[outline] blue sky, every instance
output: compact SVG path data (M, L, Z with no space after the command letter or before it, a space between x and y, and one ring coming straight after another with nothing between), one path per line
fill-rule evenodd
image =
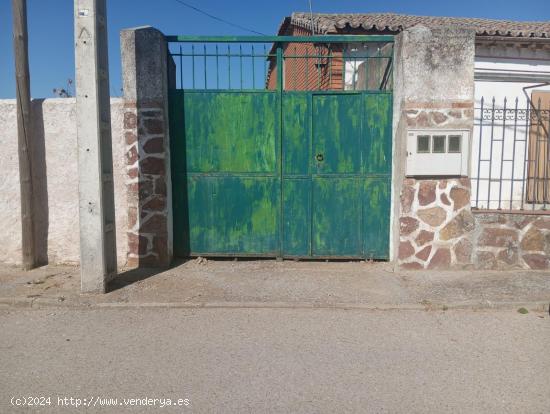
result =
M73 25L73 0L27 0L28 10L30 67L31 71L31 92L33 97L51 97L53 88L65 87L68 78L74 78ZM181 5L175 0L108 0L109 45L111 84L111 95L119 95L121 86L119 32L123 28L145 25L152 25L167 34L222 35L231 34L238 35L251 34L211 19ZM312 0L314 12L390 12L425 15L475 17L515 20L550 20L550 2L546 0L531 0L527 2L515 0L486 1L478 0L445 1L439 0L381 0L374 2L363 0ZM259 0L184 0L189 3L215 15L266 34L275 34L281 19L294 11L308 11L308 0L277 0L273 1ZM11 0L0 0L0 98L14 98L14 66L11 29Z

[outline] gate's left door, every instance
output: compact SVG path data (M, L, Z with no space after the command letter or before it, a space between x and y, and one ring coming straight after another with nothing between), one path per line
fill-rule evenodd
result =
M174 243L176 255L198 255L205 254L251 256L279 256L281 207L280 196L280 97L275 91L205 91L173 90L170 99L170 120L177 120L178 124L171 124L172 150L178 155L172 157L174 207L180 214L174 215Z

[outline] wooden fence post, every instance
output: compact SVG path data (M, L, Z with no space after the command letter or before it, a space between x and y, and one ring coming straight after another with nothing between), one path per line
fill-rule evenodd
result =
M35 224L34 213L32 171L32 166L30 149L31 129L30 75L29 75L28 52L27 16L26 0L12 0L13 16L13 39L15 60L16 80L17 121L18 131L18 147L20 183L22 237L22 264L24 269L28 270L36 267L36 258L34 242L34 228Z

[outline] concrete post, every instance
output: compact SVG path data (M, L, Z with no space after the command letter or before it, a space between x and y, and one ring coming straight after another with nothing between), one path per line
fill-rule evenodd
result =
M172 200L170 166L170 150L168 124L168 89L173 80L174 69L169 62L166 40L162 33L151 27L142 27L121 31L121 42L124 97L125 101L124 122L125 137L127 148L127 190L129 211L128 222L128 265L132 267L141 266L164 267L169 265L172 259L173 240L172 231Z
M81 291L89 293L105 293L107 282L116 275L116 249L111 131L107 37L106 0L74 0L76 80L77 122L79 181L80 258L81 274Z

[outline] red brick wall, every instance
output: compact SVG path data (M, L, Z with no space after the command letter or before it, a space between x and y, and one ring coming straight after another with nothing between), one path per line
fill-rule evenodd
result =
M332 47L331 53L325 45L316 45L312 43L289 43L284 46L283 53L285 60L283 77L285 90L314 90L318 89L327 90L339 90L343 89L343 56L341 48ZM268 77L267 89L275 89L277 86L277 65L273 57L271 67ZM299 28L292 28L287 35L300 36L310 36L311 32L305 29ZM314 57L308 58L303 57L295 58L291 56L318 56L320 55L327 56L322 58L316 58ZM329 54L333 57L329 58Z

